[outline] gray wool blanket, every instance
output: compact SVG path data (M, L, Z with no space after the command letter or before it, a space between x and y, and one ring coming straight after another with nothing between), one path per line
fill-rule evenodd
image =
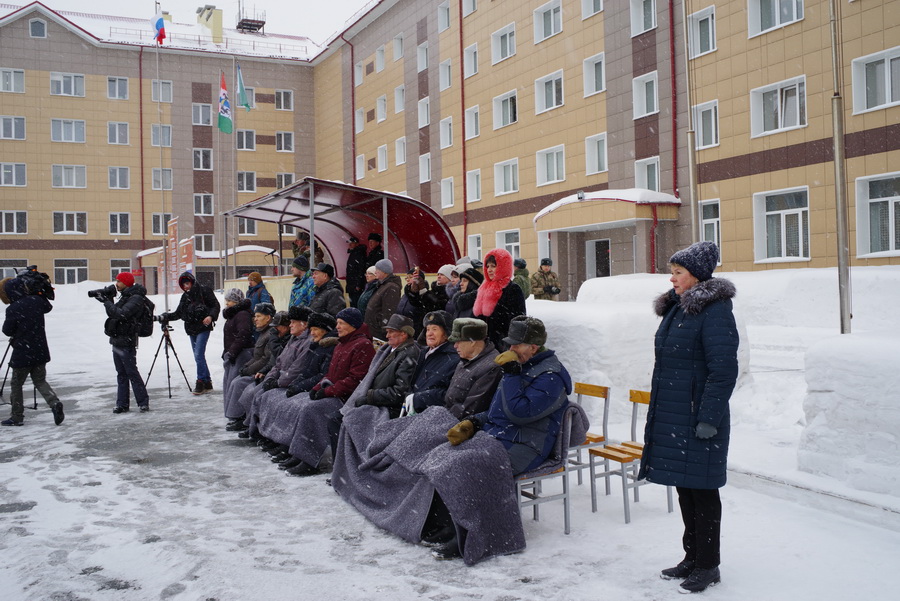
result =
M435 492L439 493L453 518L465 563L471 565L494 556L518 552L525 548L525 539L508 455L502 444L483 432L454 448L447 442L446 431L459 421L443 407L432 407L417 416L388 420L385 408L365 406L350 411L344 418L339 437L331 484L339 494L373 523L410 542L418 542Z
M280 444L289 445L294 434L303 404L310 402L309 393L303 392L291 397L287 397L287 390L283 388L277 388L266 392L254 399L254 408L256 412L250 414L250 421L249 425L251 432L257 430L260 434Z
M254 386L252 376L238 376L233 379L225 393L224 398L225 416L230 419L234 419L245 416L245 410L243 406L240 402L240 397L248 386Z

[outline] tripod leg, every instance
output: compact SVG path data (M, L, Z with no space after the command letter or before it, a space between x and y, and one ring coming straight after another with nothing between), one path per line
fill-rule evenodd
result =
M155 354L149 370L144 382L145 388L149 381L150 375L151 375L157 359L160 351L164 342L165 335L161 339Z
M173 354L186 383L188 390L192 391L190 383L176 352L173 344L169 338L168 344L171 348Z

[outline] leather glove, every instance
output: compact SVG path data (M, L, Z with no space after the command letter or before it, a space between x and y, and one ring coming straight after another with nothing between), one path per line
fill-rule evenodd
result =
M704 422L699 422L696 427L695 434L698 439L705 440L710 438L716 435L717 431L716 427L708 423Z
M475 433L475 424L470 420L465 420L460 422L448 430L447 437L451 445L456 446L473 437Z
M268 378L263 381L263 385L262 387L264 391L268 391L277 388L277 380L274 378Z
M403 411L401 412L401 416L406 415L415 415L416 411L414 407L414 394L410 394L406 396L404 403Z
M555 286L551 286L551 291L549 292L553 295L557 295L560 294L561 290L559 287Z
M317 399L325 398L324 390L322 389L313 389L310 393L310 398L314 400L319 400Z
M300 387L295 385L292 383L291 385L287 387L286 392L286 396L288 397L292 397L300 393L301 392Z
M512 351L509 350L502 353L495 358L494 361L497 365L500 365L505 374L516 374L521 373L521 365L518 361L518 356Z

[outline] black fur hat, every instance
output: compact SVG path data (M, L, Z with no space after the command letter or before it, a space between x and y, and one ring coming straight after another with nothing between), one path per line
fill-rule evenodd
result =
M329 314L325 313L313 313L309 316L308 323L309 328L317 327L327 332L333 330L336 326L336 319Z
M306 322L308 321L312 313L312 311L306 306L298 305L289 307L288 316L290 320L294 320Z

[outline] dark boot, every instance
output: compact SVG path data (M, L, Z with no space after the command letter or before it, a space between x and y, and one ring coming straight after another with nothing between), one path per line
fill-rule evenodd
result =
M271 461L279 464L282 462L294 458L286 451L282 451L276 455L272 456Z
M55 425L59 425L63 422L65 417L64 412L64 407L62 402L57 401L57 403L52 407L52 411L54 418Z
M279 469L285 470L290 469L295 467L303 462L301 459L291 456L278 464Z
M670 580L677 579L684 580L691 574L694 568L694 561L684 559L679 564L674 567L665 569L661 571L660 576L663 579Z
M679 593L692 593L701 592L712 586L717 585L720 581L720 572L718 566L710 569L695 568L687 579L679 585Z
M319 473L318 469L302 461L299 464L284 471L289 475L302 477L315 475Z
M198 379L195 384L195 388L192 390L193 394L198 395L205 393L207 390L205 386L204 381Z
M450 560L460 558L462 554L459 547L457 538L454 536L451 540L439 546L432 549L432 554L435 559L442 560Z

